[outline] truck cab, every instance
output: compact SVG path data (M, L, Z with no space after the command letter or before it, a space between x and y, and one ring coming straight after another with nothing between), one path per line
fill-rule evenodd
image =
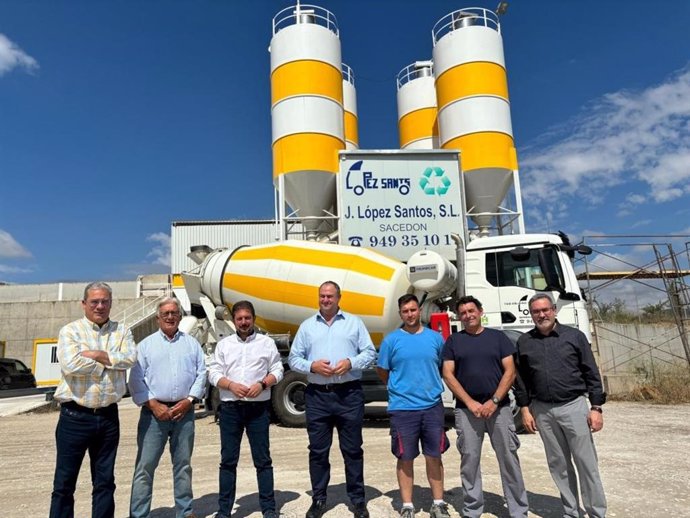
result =
M533 326L527 302L535 293L543 291L549 292L557 304L559 322L578 328L590 338L589 319L571 259L576 249L563 240L562 236L551 234L520 234L479 238L467 244L465 262L465 290L483 302L486 320L485 325L491 327L524 331ZM586 254L585 249L579 251Z

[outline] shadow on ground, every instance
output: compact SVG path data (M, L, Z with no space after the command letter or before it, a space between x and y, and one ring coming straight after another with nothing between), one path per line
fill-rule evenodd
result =
M542 518L561 518L563 511L560 499L549 495L545 495L528 492L529 509L532 514ZM484 512L500 518L510 518L503 496L484 491ZM417 511L429 512L433 499L429 488L415 485L413 491L413 501ZM461 486L444 491L444 498L451 508L461 517L463 492ZM398 512L402 505L398 489L384 494L391 499L391 510Z
M258 493L255 492L238 498L235 503L235 509L231 516L234 518L245 518L254 513L260 512ZM218 510L218 493L210 493L199 498L195 498L193 505L195 514L199 517L205 517L210 516ZM299 493L291 491L282 491L276 490L275 494L278 510L289 502L296 500L300 497ZM175 511L174 507L161 507L151 511L150 518L175 518Z

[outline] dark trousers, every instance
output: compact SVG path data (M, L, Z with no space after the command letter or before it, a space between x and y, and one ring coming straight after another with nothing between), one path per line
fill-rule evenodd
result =
M363 467L362 431L364 412L364 394L360 382L355 381L339 385L324 387L312 384L308 385L305 392L307 428L309 439L309 467L314 500L326 500L330 474L329 454L333 438L333 428L338 430L340 447L345 466L346 488L348 496L353 505L364 504L365 498Z
M89 452L92 487L92 518L112 518L115 513L114 493L115 489L114 466L119 440L119 418L116 404L93 413L75 404L69 403L62 406L56 432L56 442L57 456L49 518L74 518L74 493L78 476L85 454Z
M229 517L235 501L236 490L237 467L240 454L241 442L245 429L249 440L252 458L256 470L261 512L275 511L274 482L272 460L270 455L269 434L269 426L270 422L269 409L270 401L264 402L223 402L220 406L220 420L221 460L219 472L219 518Z

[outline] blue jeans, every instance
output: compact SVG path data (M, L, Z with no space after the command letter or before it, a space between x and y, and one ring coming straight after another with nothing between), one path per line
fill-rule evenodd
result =
M365 503L365 492L363 476L363 443L362 432L364 412L364 395L360 381L352 381L345 384L326 387L309 384L305 392L307 429L309 438L309 467L314 500L326 501L327 489L330 479L330 468L329 455L333 437L333 429L337 427L340 446L345 466L346 490L351 503L355 506Z
M119 417L116 403L95 413L71 403L66 403L62 406L56 432L56 442L57 456L49 518L74 518L74 493L79 473L85 454L89 452L92 486L92 518L113 518L115 511L114 493L115 489L114 466L119 440Z
M130 518L147 518L150 513L154 474L167 442L170 441L170 451L172 462L176 518L184 518L192 513L192 468L190 463L193 450L195 429L194 411L190 410L180 421L158 421L148 407L142 407L138 427L137 438L138 450L133 478L130 505Z
M259 501L262 514L276 510L272 461L270 454L269 435L269 409L270 402L222 402L220 408L221 462L219 472L219 507L218 518L230 517L236 494L236 477L242 437L245 429L249 440L252 458L256 471L259 494Z

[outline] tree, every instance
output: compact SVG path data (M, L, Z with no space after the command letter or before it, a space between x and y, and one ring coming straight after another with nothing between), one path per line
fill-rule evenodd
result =
M601 321L620 323L628 323L633 321L637 318L632 312L627 309L625 301L617 297L612 300L607 302L600 302L595 299L594 301L594 305L597 310L598 316Z

